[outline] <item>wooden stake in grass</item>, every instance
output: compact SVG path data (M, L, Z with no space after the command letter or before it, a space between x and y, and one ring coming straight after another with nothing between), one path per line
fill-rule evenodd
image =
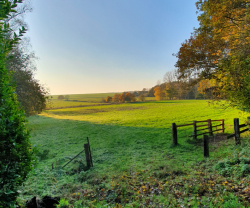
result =
M224 119L222 119L221 122L221 128L223 134L224 132Z
M89 144L84 144L85 153L87 166L88 168L91 167L91 163L89 149Z
M207 122L208 122L208 126L209 136L213 136L212 128L212 124L211 119L208 119Z
M204 157L209 157L209 137L207 135L203 135L203 153Z
M89 147L89 153L90 157L91 167L93 167L93 163L92 158L90 147L89 138L87 136L87 140Z
M249 137L250 135L250 117L247 117L247 123L249 131Z
M178 144L177 139L177 127L175 123L172 123L172 129L173 141L173 145L176 146Z
M197 135L197 130L196 121L193 121L193 139L196 140L197 138L196 133Z
M235 118L234 121L234 127L235 141L235 145L241 144L240 143L240 137L239 122L239 118Z

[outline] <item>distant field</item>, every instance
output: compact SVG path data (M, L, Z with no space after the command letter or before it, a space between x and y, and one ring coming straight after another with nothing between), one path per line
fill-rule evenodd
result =
M250 114L245 114L240 111L228 108L226 111L217 106L208 106L207 101L201 100L174 100L172 101L149 101L141 103L130 103L57 109L48 110L38 116L34 116L30 117L28 126L31 131L31 142L38 147L41 155L47 156L39 161L38 165L31 175L23 189L23 197L27 197L35 195L44 195L48 194L59 195L70 198L72 196L66 195L72 190L89 189L93 189L92 185L94 179L105 181L101 187L106 190L111 189L113 177L124 174L133 175L139 170L145 172L145 178L157 171L166 171L174 170L179 171L192 172L192 167L193 163L203 160L202 147L192 144L188 136L192 134L192 127L188 127L178 130L179 146L172 148L172 136L171 125L174 121L177 125L191 122L195 120L218 119L225 119L226 133L233 133L233 118L240 118L240 123L244 123L245 119ZM59 167L67 162L71 158L81 151L86 140L89 136L93 158L94 168L86 172L82 171L80 175L66 175L73 172L73 163L67 167L61 172L51 170L51 163ZM75 95L74 99L86 99L81 95ZM210 155L212 159L215 154L212 147ZM70 189L65 190L64 187L76 187ZM69 101L64 101L72 104L75 102ZM84 155L82 155L83 162Z
M104 105L105 103L100 102L102 101L102 98L106 98L108 96L113 97L115 93L99 93L97 94L69 94L69 98L68 101L64 100L59 100L57 99L58 95L51 95L47 107L48 109L55 108L61 108L78 106L82 106L93 105L97 103L101 103ZM150 101L155 100L155 97L146 97L146 101Z
M63 108L67 107L80 106L93 105L93 103L101 103L102 99L102 98L106 98L108 96L114 97L112 96L116 93L97 93L95 94L69 94L69 99L67 100L59 100L57 99L59 95L51 95L48 103L47 108ZM103 104L105 104L104 102Z
M95 101L101 101L102 98L107 98L105 97L109 96L113 97L115 93L95 93L93 94L69 94L69 100L86 101L90 102ZM52 95L52 100L57 100L58 95Z

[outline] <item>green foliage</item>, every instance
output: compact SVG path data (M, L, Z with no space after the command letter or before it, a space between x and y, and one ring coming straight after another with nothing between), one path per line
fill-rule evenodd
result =
M248 144L244 144L244 147L237 147L237 149L232 149L232 153L229 153L228 157L227 157L222 160L218 161L216 165L215 164L215 169L222 175L226 176L230 176L241 177L250 175L250 157L249 142Z
M10 13L13 12L17 2L22 2L14 0L12 2L0 0L0 72L0 162L0 207L2 208L13 207L17 196L18 196L18 188L25 180L32 167L32 152L30 148L31 146L29 139L29 133L26 128L26 122L23 109L21 109L16 96L14 87L11 84L11 78L5 67L5 58L15 45L26 30L23 28L19 30L19 35L14 33L14 38L6 40L4 35L10 31L9 24L4 23L4 20L9 17Z
M34 78L34 72L36 69L35 62L36 58L33 52L29 52L29 41L25 40L20 41L16 47L11 51L7 57L6 62L6 67L11 75L12 77L12 83L16 86L15 91L17 95L18 100L25 112L25 115L28 116L41 113L46 107L47 100L46 95L49 91Z
M65 95L64 98L67 102L68 101L70 97L69 95Z
M70 206L69 202L67 200L63 199L61 199L59 203L60 204L56 206L59 208L69 208Z
M141 94L138 96L138 100L142 102L145 102L146 98L145 100L145 95L143 94Z

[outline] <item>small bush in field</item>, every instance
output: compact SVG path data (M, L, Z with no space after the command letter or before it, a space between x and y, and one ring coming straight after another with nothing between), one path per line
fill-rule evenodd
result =
M107 95L106 102L109 103L112 101L112 97L108 96Z
M142 102L145 102L146 97L144 96L146 95L142 94L138 96L138 100Z
M63 95L59 95L57 99L59 100L63 100L65 97Z

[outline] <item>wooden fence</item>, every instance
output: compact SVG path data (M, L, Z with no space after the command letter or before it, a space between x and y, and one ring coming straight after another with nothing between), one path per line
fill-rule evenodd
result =
M237 145L241 143L240 140L240 134L245 132L248 131L249 131L249 126L247 124L243 124L239 125L239 118L235 118L234 121L234 133L228 136L227 135L227 139L234 137L235 137L235 144ZM248 127L244 129L240 131L240 128L245 128L243 127ZM250 117L246 118L248 119L248 124L250 120Z
M203 153L204 157L209 157L209 137L210 136L213 136L213 132L220 131L224 133L225 128L224 127L224 119L217 120L213 120L209 119L208 120L202 121L193 121L193 123L181 125L177 125L174 123L172 123L173 142L173 146L178 144L177 139L177 128L183 127L186 126L193 126L193 135L189 136L194 138L192 139L197 139L197 136L202 135L203 135ZM235 118L234 121L234 133L230 135L227 136L227 139L234 137L235 137L235 144L237 145L241 143L240 138L240 134L241 134L247 131L250 131L250 116L246 119L248 120L247 124L239 124L239 118ZM218 122L218 121L222 122L218 125L212 125L212 122ZM197 132L203 130L209 130L206 132L197 134ZM197 123L203 123L205 122L208 124L197 125ZM220 125L220 129L213 130L214 127L219 127ZM201 129L199 129L199 127L203 127L206 126L205 128ZM243 131L239 129L244 128ZM210 134L208 135L205 134Z
M61 168L64 168L66 166L75 159L83 152L85 151L85 155L86 159L87 168L93 167L92 157L90 147L89 139L87 136L87 142L88 143L84 144L84 150L83 150L74 157L69 161ZM52 162L52 169L54 169L54 166Z
M213 120L209 119L208 120L198 121L193 121L193 123L186 124L180 125L176 125L176 123L172 123L172 129L173 141L173 145L177 145L178 143L178 139L177 128L188 126L193 126L193 134L187 137L193 137L193 139L197 139L197 136L208 134L211 136L213 135L213 132L220 131L223 133L224 133L225 127L224 123L224 119L217 120ZM212 125L212 122L218 122L218 121L222 122L218 125ZM202 131L203 131L206 130L208 131L200 133ZM220 129L219 129L216 127L220 127ZM213 128L215 128L217 129L213 130ZM204 124L205 123L207 124ZM200 128L201 127L203 128Z

